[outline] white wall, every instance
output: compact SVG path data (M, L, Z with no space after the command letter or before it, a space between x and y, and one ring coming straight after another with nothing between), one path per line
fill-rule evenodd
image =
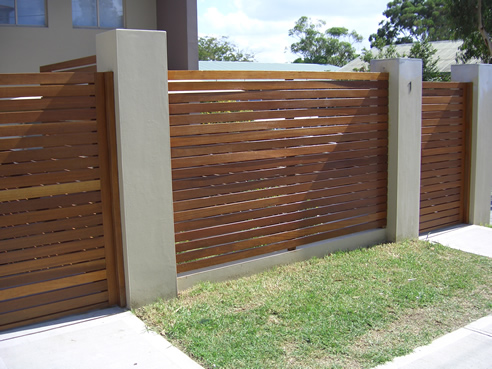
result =
M0 26L0 73L16 73L39 72L39 66L96 54L95 34L108 31L107 29L92 29L72 28L71 0L47 0L48 27ZM132 29L143 29L156 30L156 0L124 0L126 9L125 16L125 27Z

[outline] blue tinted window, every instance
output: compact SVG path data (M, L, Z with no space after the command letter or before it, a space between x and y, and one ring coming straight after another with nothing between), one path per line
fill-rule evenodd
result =
M0 24L24 25L41 26L46 26L46 4L45 0L0 0Z
M123 15L123 0L72 0L72 18L74 27L88 27L111 28L121 28L124 26Z

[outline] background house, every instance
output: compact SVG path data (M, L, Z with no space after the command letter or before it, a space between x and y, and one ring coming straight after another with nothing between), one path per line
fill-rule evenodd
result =
M438 59L437 67L439 72L451 73L451 65L457 64L456 59L459 47L462 45L463 41L434 41L436 42L429 42L436 51L433 57L434 59ZM359 56L341 68L340 71L349 72L354 71L354 69L359 69L367 64ZM395 45L396 51L399 55L408 55L413 44L409 43L410 44L403 44ZM375 56L378 54L378 49L374 48L371 50ZM472 61L469 63L478 63L478 61Z
M17 0L9 0L10 5L0 5L0 44L1 50L0 73L12 73L39 72L39 66L96 54L95 35L110 29L120 28L154 30L164 30L168 32L168 57L169 69L198 69L197 0L92 0L88 1L74 0L31 0L24 2Z

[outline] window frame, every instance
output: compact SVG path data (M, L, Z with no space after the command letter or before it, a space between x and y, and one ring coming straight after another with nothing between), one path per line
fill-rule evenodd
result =
M14 23L0 23L0 27L37 27L44 28L48 27L48 7L47 0L43 0L44 6L44 23L43 25L35 24L19 24L18 21L18 0L14 0Z
M102 27L100 24L100 0L95 0L96 2L96 17L97 25L95 26L78 26L74 25L73 9L73 5L72 1L70 1L72 5L72 28L77 29L109 29L107 30L113 29L117 29L118 27L115 28L111 27ZM122 2L122 16L123 24L121 28L126 28L126 2L125 0L121 0Z

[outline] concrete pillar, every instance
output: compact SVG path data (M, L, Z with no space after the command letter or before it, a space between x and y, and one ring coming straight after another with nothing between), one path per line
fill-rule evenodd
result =
M169 298L177 295L177 279L175 255L170 149L166 32L135 30L114 30L97 35L96 42L98 71L113 71L115 84L115 108L118 162L121 211L127 303L132 308L146 304L160 298Z
M470 224L486 224L490 223L490 207L492 184L492 167L490 161L492 157L492 65L488 64L472 64L470 65L453 65L451 68L451 77L453 81L460 82L473 82L473 87L471 133L471 143L470 152L471 156L470 177L470 187L469 220Z
M419 234L420 188L421 154L422 67L422 61L418 59L399 58L386 60L371 60L371 72L389 72L389 127L388 170L388 191L387 232L388 240L393 241L416 238Z
M197 0L156 0L157 29L166 31L168 35L168 48L170 51L168 58L169 70L198 70L198 37L197 14Z

